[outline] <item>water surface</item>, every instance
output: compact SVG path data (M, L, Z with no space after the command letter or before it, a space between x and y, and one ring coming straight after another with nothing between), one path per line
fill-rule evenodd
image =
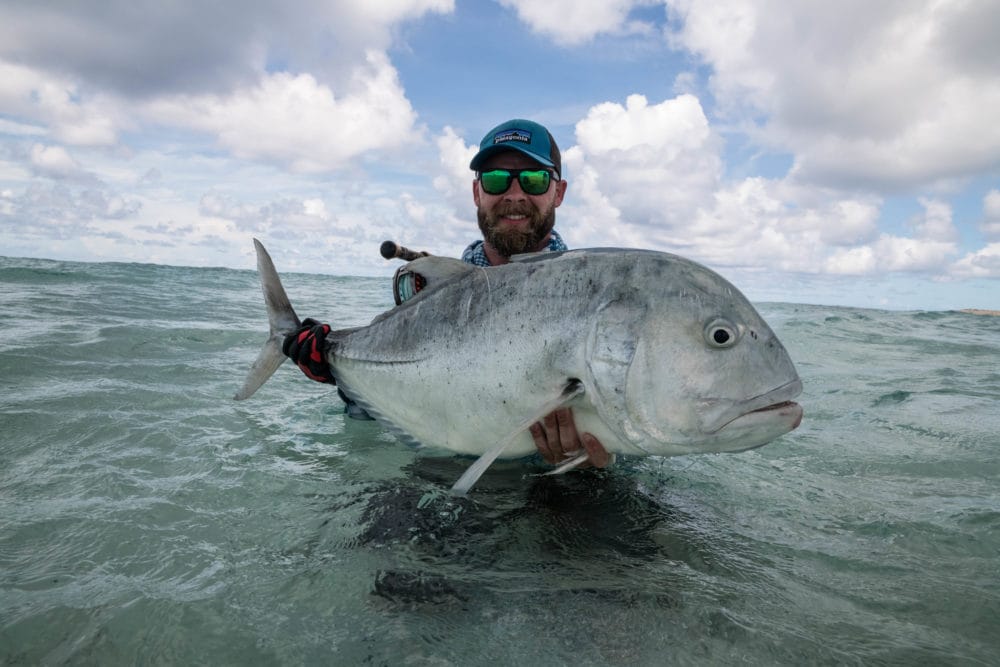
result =
M230 401L263 340L266 321L256 275L245 271L0 259L0 664L650 664L998 664L1000 650L1000 318L953 312L896 312L770 303L758 306L789 350L803 378L805 419L800 429L759 450L737 454L623 461L609 471L539 479L521 462L495 465L465 500L445 493L468 461L418 452L399 444L377 424L346 420L334 392L285 367L249 402ZM344 326L364 323L392 303L386 280L290 275L284 279L298 311Z

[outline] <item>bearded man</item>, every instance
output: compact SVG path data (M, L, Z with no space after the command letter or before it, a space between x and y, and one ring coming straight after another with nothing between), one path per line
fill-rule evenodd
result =
M561 203L568 184L561 177L561 155L555 140L546 128L532 121L516 119L501 124L486 134L480 144L480 149L469 165L477 173L473 185L473 198L477 208L478 223L484 239L468 245L461 258L466 262L485 267L507 263L512 255L540 251L559 251L568 249L554 229L555 210Z
M532 121L515 119L501 124L485 135L469 167L477 173L473 185L473 198L476 205L478 222L483 238L469 245L462 254L462 261L482 267L490 267L508 263L512 255L545 251L564 251L568 249L554 228L555 210L562 202L568 183L561 179L561 155L555 140L546 128ZM585 449L590 459L583 466L605 467L613 460L593 434L577 432L571 408L559 408L529 428L540 456L549 464L560 464ZM310 319L303 321L301 328L286 337L283 349L309 378L321 382L336 383L323 354L325 336L330 330L330 326ZM348 416L360 419L370 419L366 412L340 391Z

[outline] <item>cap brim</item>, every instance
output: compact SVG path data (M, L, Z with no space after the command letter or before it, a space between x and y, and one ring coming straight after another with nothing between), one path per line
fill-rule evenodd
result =
M540 164L547 167L555 168L554 163L548 158L540 155L517 145L504 144L506 145L489 146L476 154L470 163L470 169L479 172L484 161L495 154L508 151L517 151L529 157Z

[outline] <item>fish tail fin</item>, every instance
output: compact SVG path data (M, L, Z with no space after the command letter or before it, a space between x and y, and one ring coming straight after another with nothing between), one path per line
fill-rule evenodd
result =
M254 394L259 387L263 385L283 362L286 358L282 350L282 344L286 335L298 328L300 322L291 305L270 256L260 241L255 238L254 243L257 256L257 266L269 318L269 336L251 367L242 387L234 396L234 400L245 400Z

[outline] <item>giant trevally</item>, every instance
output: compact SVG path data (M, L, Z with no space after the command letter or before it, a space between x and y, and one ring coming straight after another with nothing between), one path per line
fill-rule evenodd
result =
M559 406L571 405L578 431L594 434L609 452L630 455L672 456L692 453L740 451L761 446L798 427L803 409L791 400L801 392L801 382L784 346L742 293L714 271L677 255L645 250L585 249L523 256L508 264L484 269L449 258L423 257L406 266L428 280L420 292L362 327L334 330L327 337L326 358L342 392L406 440L480 457L452 487L463 494L497 457L521 457L537 451L527 427ZM235 399L251 396L283 362L282 340L299 325L267 250L255 238L260 277L269 314L270 336ZM567 466L584 461L585 452Z

